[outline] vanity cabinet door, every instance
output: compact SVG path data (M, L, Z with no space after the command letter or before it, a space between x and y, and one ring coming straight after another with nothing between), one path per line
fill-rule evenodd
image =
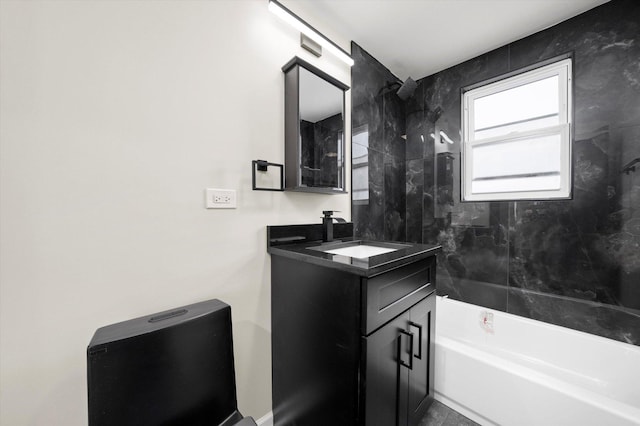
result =
M363 337L363 347L366 358L365 397L365 426L417 426L426 413L433 400L433 378L435 338L435 292L368 337Z
M408 388L399 386L401 382L407 383L408 377L408 368L399 366L398 357L398 346L406 346L408 338L405 334L401 333L409 319L408 311L369 336L363 338L363 354L365 358L366 370L364 383L365 413L365 426L378 426L407 425L407 396ZM409 353L405 352L404 357L405 362L409 360Z
M433 400L434 378L435 324L435 305L436 301L435 292L409 310L409 320L405 329L414 335L413 367L408 374L408 409L409 425L417 425L426 413Z

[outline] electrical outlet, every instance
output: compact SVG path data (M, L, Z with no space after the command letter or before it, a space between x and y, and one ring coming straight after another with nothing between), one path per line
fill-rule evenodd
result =
M237 207L236 196L236 190L232 189L226 189L206 188L206 208L221 209L233 209Z

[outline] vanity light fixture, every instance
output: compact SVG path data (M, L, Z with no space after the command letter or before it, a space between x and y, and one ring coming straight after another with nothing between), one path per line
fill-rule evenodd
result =
M314 41L336 56L350 66L354 66L354 61L348 53L328 38L319 32L306 22L276 0L269 0L268 8L273 13L302 33L310 39Z

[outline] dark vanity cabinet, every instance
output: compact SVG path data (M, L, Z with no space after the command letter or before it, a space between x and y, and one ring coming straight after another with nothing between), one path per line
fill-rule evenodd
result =
M433 383L435 316L435 293L432 294L369 336L363 338L363 349L366 354L365 390L366 402L365 425L418 425L433 400Z
M406 259L373 271L364 267L360 272L352 263L347 267L329 267L303 260L276 255L272 251L272 327L273 409L275 425L364 425L369 426L418 425L433 400L435 316L435 254L423 254L415 259Z

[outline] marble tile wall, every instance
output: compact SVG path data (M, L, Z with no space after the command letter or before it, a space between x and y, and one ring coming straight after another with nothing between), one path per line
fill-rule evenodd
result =
M355 43L352 43L352 55L355 61L352 71L353 86L351 91L352 101L352 129L354 133L367 130L368 138L353 138L359 142L359 149L351 152L367 152L368 162L368 180L369 194L368 199L355 201L352 207L352 219L354 223L356 236L364 238L392 241L406 241L406 194L405 185L406 173L405 150L405 116L404 103L395 93L399 87L397 78L391 72Z
M634 171L622 172L624 166L640 155L640 1L614 0L567 21L433 75L420 79L415 95L404 104L406 139L404 157L406 213L398 213L405 225L407 241L443 244L443 255L439 258L438 292L457 299L635 344L640 346L640 162ZM468 203L460 203L460 88L566 53L572 53L574 62L573 196L571 200ZM402 222L387 223L387 211L401 205L379 202L386 215L354 216L355 226L376 236ZM352 86L360 98L375 91L373 75L379 76L372 70L354 70ZM356 56L368 68L376 61L355 45ZM382 138L382 146L376 145L383 157L375 160L387 164L384 155L389 155L388 140ZM443 130L455 143L444 143L438 135ZM379 182L382 196L387 183ZM403 157L390 155L395 161ZM387 121L381 120L383 131ZM373 69L385 68L374 64Z

